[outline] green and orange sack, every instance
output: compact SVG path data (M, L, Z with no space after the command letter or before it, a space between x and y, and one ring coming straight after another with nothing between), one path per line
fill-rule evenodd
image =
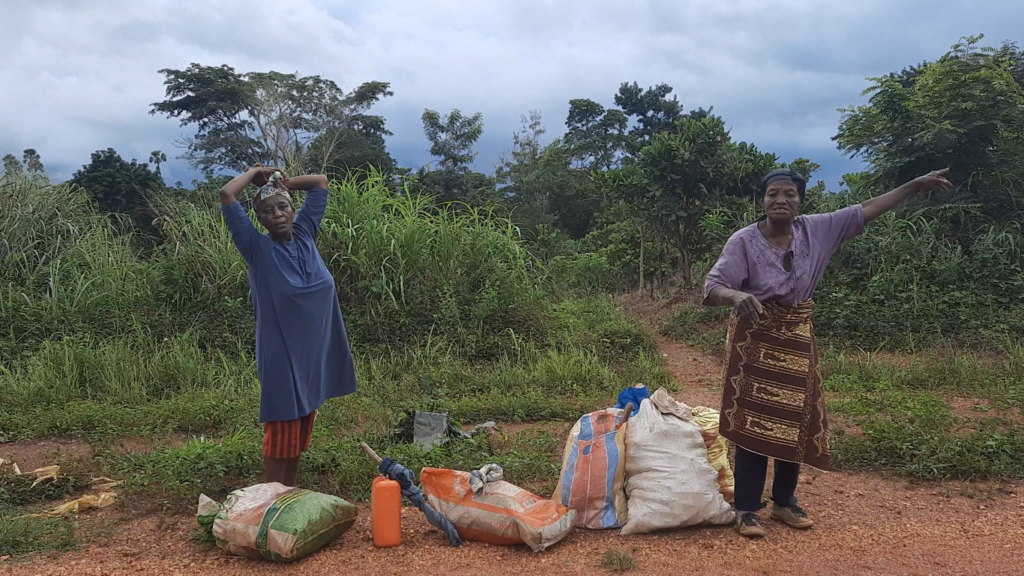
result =
M285 486L279 483L264 483L233 491L221 505L204 495L200 495L197 520L201 527L212 536L219 548L233 555L280 562L295 561L321 549L351 528L357 517L357 508L341 498L308 490Z

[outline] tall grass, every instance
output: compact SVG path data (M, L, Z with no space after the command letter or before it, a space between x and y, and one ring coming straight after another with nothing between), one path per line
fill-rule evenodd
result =
M234 353L240 346L251 347L254 338L245 264L232 244L220 214L218 197L211 191L177 192L152 199L165 244L144 258L133 249L131 237L119 233L109 217L98 214L83 191L38 180L4 177L0 182L4 207L0 214L0 313L4 319L0 365L10 369L16 359L35 351L46 342L68 337L102 339L134 335L159 341L188 331L196 334L200 347ZM329 205L318 240L319 249L336 280L339 295L352 339L362 345L401 345L442 340L473 357L496 358L522 340L543 340L555 310L542 287L541 270L519 240L517 231L508 221L478 210L456 212L437 208L424 198L393 194L379 178L333 182Z
M85 192L63 187L60 194L52 194L53 188L41 181L21 176L3 175L0 180L0 277L4 284L24 285L46 276L50 263L94 232L110 229L107 219L95 212Z
M107 336L122 332L134 326L154 297L156 280L152 267L138 260L126 238L116 236L110 219L97 214L82 191L67 187L52 187L40 180L5 177L0 180L0 196L5 205L0 212L0 318L4 319L0 341L0 366L9 366L13 359L52 338L85 332Z
M359 181L354 178L332 184L329 202L318 238L318 247L337 284L340 301L354 339L365 344L400 344L442 338L471 353L494 358L514 335L531 338L541 336L551 306L540 286L537 263L523 247L511 223L480 210L453 211L436 208L427 198L392 194L382 179L373 176ZM170 301L177 303L201 301L239 304L244 296L247 280L244 264L235 251L219 214L216 197L209 193L159 202L161 228L169 240L162 257L163 282Z
M462 211L439 210L426 198L407 195L391 196L383 185L371 180L360 190L352 179L343 183L329 206L323 230L323 249L331 255L326 261L340 284L341 301L364 310L359 317L364 336L378 342L401 342L422 338L427 332L471 345L485 353L492 351L494 341L507 341L509 332L530 338L542 334L547 301L539 286L537 263L523 247L512 223L475 208Z
M26 179L2 180L13 209L0 211L4 268L0 273L0 302L6 333L0 337L0 404L0 433L10 439L79 434L95 439L134 435L182 433L220 436L255 428L259 391L251 352L254 336L246 267L227 234L213 190L179 191L152 199L165 244L140 256L129 237L118 233L110 218L97 214L83 191ZM638 381L667 382L650 335L618 312L609 297L555 301L542 289L543 271L526 250L509 222L482 211L449 212L417 197L392 194L380 179L334 183L317 245L334 276L355 350L360 393L324 407L321 416L324 425L387 434L393 415L407 409L445 410L460 418L512 420L573 419L582 411L611 401L619 390Z

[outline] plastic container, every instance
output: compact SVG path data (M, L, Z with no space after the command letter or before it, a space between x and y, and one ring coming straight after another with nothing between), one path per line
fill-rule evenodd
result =
M379 475L373 481L371 489L371 529L374 545L381 548L398 546L401 542L401 489L399 483Z

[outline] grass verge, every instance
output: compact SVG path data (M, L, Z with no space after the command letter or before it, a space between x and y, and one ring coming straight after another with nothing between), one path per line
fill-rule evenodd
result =
M327 429L319 428L314 434L310 451L302 456L299 481L301 485L339 495L356 501L368 499L371 480L376 474L376 467L359 448L358 441L367 441L380 455L392 457L417 473L425 466L466 470L475 469L487 463L497 463L505 469L507 480L543 495L551 492L558 477L563 439L546 431L531 430L515 434L494 433L452 442L427 452L416 446L397 442L393 437L382 435L349 435L342 437ZM262 470L261 437L257 430L247 429L217 440L203 437L192 438L183 446L141 454L121 455L107 451L98 455L106 470L127 481L126 490L142 492L176 504L183 509L194 505L198 493L202 492L214 498L222 498L230 491L254 483Z

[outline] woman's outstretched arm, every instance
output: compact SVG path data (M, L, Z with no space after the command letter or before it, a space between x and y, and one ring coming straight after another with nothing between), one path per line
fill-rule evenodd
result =
M908 182L880 196L865 201L861 204L863 211L865 224L866 224L888 212L915 194L932 190L947 191L952 188L952 184L944 177L948 173L949 168L931 172Z

